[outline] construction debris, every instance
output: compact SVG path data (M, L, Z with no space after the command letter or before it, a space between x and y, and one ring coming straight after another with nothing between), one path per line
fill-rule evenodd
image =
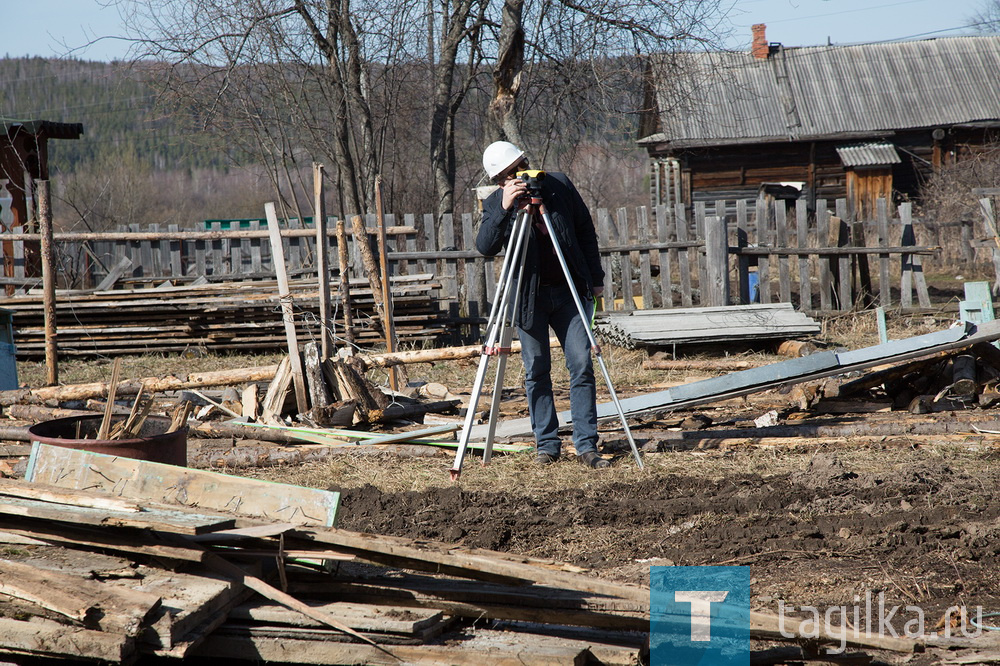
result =
M605 340L628 349L639 347L668 347L676 345L746 342L783 339L815 335L821 331L819 323L802 313L795 311L791 303L692 308L675 308L655 310L637 310L627 313L613 313L595 327Z

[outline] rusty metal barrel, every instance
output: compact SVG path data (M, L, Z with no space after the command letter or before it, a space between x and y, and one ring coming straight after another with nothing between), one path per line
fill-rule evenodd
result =
M60 447L83 450L141 460L183 466L187 465L187 427L168 433L172 420L162 417L147 417L137 437L126 439L96 439L103 416L66 417L38 423L28 429L31 440ZM113 418L112 425L127 417L122 416Z

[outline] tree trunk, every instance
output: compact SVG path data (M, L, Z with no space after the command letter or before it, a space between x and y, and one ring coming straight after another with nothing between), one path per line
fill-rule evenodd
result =
M522 20L523 6L524 0L506 0L503 8L501 30L498 48L498 59L493 73L494 87L494 97L490 104L491 137L511 141L523 150L525 148L515 112L523 68L524 60L525 37Z

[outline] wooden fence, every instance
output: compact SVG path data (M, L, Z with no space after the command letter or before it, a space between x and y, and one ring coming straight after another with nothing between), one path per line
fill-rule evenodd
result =
M722 305L754 302L789 302L810 313L844 311L862 305L913 306L915 293L919 306L929 306L921 259L938 248L917 245L917 230L908 203L895 210L881 200L875 220L854 220L847 200L818 201L814 212L801 200L788 207L784 202L759 200L755 206L744 201L705 205L607 210L594 212L606 274L605 308L619 310ZM213 282L274 278L267 234L263 221L249 221L243 229L223 229L217 221L204 231L181 230L175 225L90 234L57 233L55 237L61 288L94 289L118 269L117 287L155 286L167 280L180 285L199 279ZM474 240L478 222L472 215L446 216L437 224L432 215L386 216L389 273L393 275L432 274L441 285L435 299L456 323L476 323L487 314L495 291L499 259L482 257L475 251ZM9 278L3 278L9 292L25 291L40 283L40 278L32 278L38 235L0 233ZM314 270L315 233L292 219L282 231L289 274L307 275ZM364 279L364 270L355 236L347 236L351 279ZM375 216L366 217L370 243L375 244ZM330 231L328 257L337 258L336 237Z

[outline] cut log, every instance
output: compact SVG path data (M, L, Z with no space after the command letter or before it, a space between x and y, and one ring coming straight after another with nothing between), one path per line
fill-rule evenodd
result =
M117 394L135 396L143 385L148 392L164 392L211 386L233 385L256 381L265 381L273 378L278 367L275 365L234 370L225 370L190 374L185 377L151 377L123 381L118 385ZM0 405L6 406L21 403L43 403L49 401L61 402L102 397L108 394L109 384L102 382L31 389L14 389L0 392Z

